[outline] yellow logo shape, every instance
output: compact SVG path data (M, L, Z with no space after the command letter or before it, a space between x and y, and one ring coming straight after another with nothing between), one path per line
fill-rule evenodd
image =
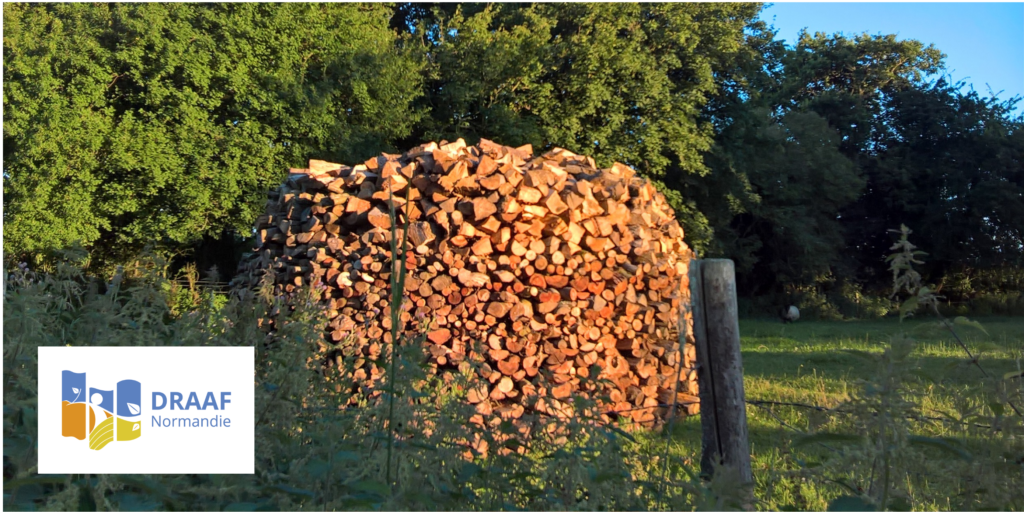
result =
M89 434L89 448L93 450L99 450L114 440L114 417L108 417L108 418L99 423L95 429Z
M139 438L141 434L141 421L135 422L128 421L117 417L117 441L127 441Z

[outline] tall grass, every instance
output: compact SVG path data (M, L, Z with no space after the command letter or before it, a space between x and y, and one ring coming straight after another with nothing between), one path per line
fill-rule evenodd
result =
M73 260L62 262L52 274L36 274L16 268L5 283L4 362L4 508L9 509L188 509L192 510L351 509L607 509L691 508L688 496L702 488L673 462L665 473L647 441L594 421L596 403L578 399L571 418L520 418L534 426L527 437L519 434L519 425L495 415L482 425L470 420L477 411L465 401L465 393L477 380L472 368L445 375L432 374L418 342L393 336L390 357L378 363L387 365L384 393L375 393L346 378L352 368L324 364L324 355L333 347L324 340L320 290L306 289L292 297L275 296L269 280L256 290L246 290L229 297L198 289L198 297L212 298L188 303L166 274L166 263L157 260L104 282L87 277ZM249 475L38 475L35 466L37 346L80 346L254 346L256 350L256 473ZM353 397L361 406L348 406ZM392 310L401 309L400 297Z

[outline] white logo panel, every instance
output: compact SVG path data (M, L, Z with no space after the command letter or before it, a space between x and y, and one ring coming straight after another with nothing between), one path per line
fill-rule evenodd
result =
M40 474L252 474L254 470L254 349L250 347L39 347L38 437Z

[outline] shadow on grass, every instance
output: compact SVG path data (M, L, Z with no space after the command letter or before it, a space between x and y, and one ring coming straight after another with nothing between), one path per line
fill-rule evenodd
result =
M748 437L751 453L751 463L757 479L767 473L797 471L809 463L814 464L846 457L846 450L859 448L856 444L845 442L815 442L794 447L792 443L808 435L783 426L771 418L757 416L748 418ZM927 457L929 467L920 469L926 473L939 473L943 468L952 469L953 465L964 465L961 469L967 470L974 457L981 456L988 458L995 453L1001 453L1006 447L1004 442L996 438L971 436L951 442L964 448L963 452L968 458L958 455L947 449L925 445L913 447ZM701 454L701 428L699 418L693 418L676 425L673 429L673 455L684 460L687 465L698 471ZM829 428L827 432L852 433L848 428ZM842 489L837 486L834 490L838 493Z
M755 470L759 464L763 469L766 457L784 465L778 469L795 469L799 467L798 461L819 461L843 456L843 450L854 445L842 442L817 442L794 447L793 442L806 436L807 419L794 418L792 412L777 411L786 417L786 427L777 419L759 408L748 405L748 438ZM701 419L696 415L674 425L672 434L675 454L697 463L701 455ZM1000 452L1006 448L1004 440L987 436L957 436L966 453ZM922 445L916 448L926 454L930 462L970 462L946 449ZM853 433L846 422L822 430L822 432ZM846 415L843 420L851 419ZM657 442L663 442L661 437Z
M860 345L883 345L894 334L905 332L925 344L950 344L955 342L951 333L934 318L911 318L900 322L897 317L878 320L850 321L803 321L791 324L783 324L777 321L740 320L740 328L744 347L752 346L782 344L854 343ZM990 342L1002 345L1007 348L1024 347L1024 317L991 317L979 321L985 332L963 325L954 325L954 329L960 337L969 343Z
M837 349L829 352L799 352L748 350L742 352L744 376L774 380L804 376L813 373L817 376L826 379L845 380L870 378L877 370L877 366L866 359ZM970 361L965 353L963 357L919 356L913 358L912 365L936 379L945 379L951 383L974 384L984 376ZM983 357L979 360L989 375L998 376L1017 369L1016 361L1006 358Z

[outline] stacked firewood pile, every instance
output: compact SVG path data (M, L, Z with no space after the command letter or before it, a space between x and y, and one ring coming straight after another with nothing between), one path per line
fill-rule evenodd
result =
M527 411L553 415L568 414L573 395L606 398L605 415L651 424L663 415L676 390L680 410L693 415L698 407L692 342L679 353L680 318L688 302L687 266L692 253L683 241L683 233L664 197L625 164L599 170L592 159L559 148L535 157L530 146L508 148L485 140L472 147L461 141L421 145L402 155L385 154L354 166L311 160L308 169L293 169L286 183L270 195L266 212L257 222L258 249L242 264L243 283L253 285L269 270L279 293L291 294L309 285L320 288L329 313L326 336L335 344L326 361L344 361L355 379L370 388L384 373L372 360L383 357L391 339L391 306L389 281L392 277L391 236L404 240L407 273L399 329L409 339L423 339L425 355L434 371L475 369L480 381L467 394L482 417L518 418Z

